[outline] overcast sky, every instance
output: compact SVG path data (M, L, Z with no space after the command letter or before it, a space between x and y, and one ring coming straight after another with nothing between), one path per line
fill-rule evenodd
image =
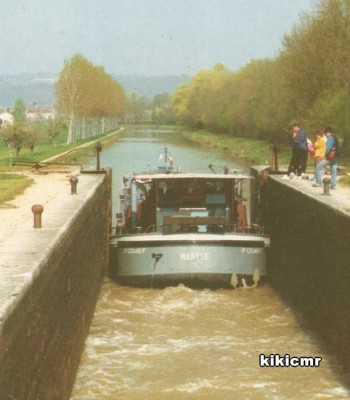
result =
M170 75L182 73L192 75L204 68L212 68L218 61L231 70L236 71L253 59L275 57L281 47L283 35L290 32L293 26L299 23L301 11L311 11L315 0L0 0L0 74L10 74L40 72L60 72L65 59L69 59L74 53L80 53L96 65L102 65L108 73L115 74Z

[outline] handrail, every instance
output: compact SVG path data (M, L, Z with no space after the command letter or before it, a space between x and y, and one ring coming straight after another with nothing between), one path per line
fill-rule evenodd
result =
M226 217L222 216L185 216L177 215L175 216L164 216L163 220L164 224L165 225L169 225L173 224L180 225L225 225L226 223Z

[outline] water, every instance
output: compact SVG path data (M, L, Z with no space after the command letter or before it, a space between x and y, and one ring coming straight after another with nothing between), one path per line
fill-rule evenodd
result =
M181 286L162 289L141 289L125 287L105 278L71 400L161 399L349 399L350 394L341 382L341 372L325 346L301 328L291 309L281 301L268 283L256 289L244 290L194 290ZM142 170L152 155L158 157L166 142L175 157L175 165L180 160L184 170L194 169L190 166L203 170L210 163L219 165L228 163L224 156L183 145L171 139L172 135L168 134L165 140L148 134L148 138L126 138L103 153L113 161L114 180L131 169ZM259 354L273 354L297 356L323 357L319 368L259 368ZM118 184L114 190L118 192Z
M290 309L284 305L268 284L254 290L193 290L182 286L163 289L137 289L120 286L107 278L104 283L73 394L72 399L217 399L348 399L349 394L337 379L334 362L312 338L302 331ZM259 368L259 353L268 355L272 353L287 354L295 356L322 356L320 368Z
M167 147L169 153L173 156L175 169L178 169L183 172L195 172L212 173L208 166L213 165L216 173L223 173L226 166L237 171L245 172L240 165L231 161L226 157L224 152L212 151L205 150L199 146L188 143L182 139L172 131L166 130L159 134L155 134L154 131L146 130L141 130L123 134L121 139L113 146L102 150L101 157L101 166L111 166L113 169L113 198L117 200L121 187L121 182L122 176L130 174L134 171L140 172L157 169L159 164L159 155L164 152L164 148ZM117 202L113 201L113 214L117 211ZM92 165L95 165L95 160L91 160Z

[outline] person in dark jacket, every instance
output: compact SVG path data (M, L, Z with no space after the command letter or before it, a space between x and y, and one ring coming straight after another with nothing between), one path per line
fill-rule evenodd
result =
M296 174L299 178L306 170L307 158L308 154L307 145L307 136L298 123L294 123L292 126L293 131L292 148L292 154L288 169L288 172L286 176L282 177L282 179L288 179L293 178Z
M332 128L328 127L323 130L327 138L326 146L325 159L321 161L317 164L316 171L316 183L311 186L318 187L322 185L323 171L326 166L330 166L331 173L331 177L330 188L335 190L336 186L337 176L337 160L340 154L339 149L339 141L336 135L334 135Z

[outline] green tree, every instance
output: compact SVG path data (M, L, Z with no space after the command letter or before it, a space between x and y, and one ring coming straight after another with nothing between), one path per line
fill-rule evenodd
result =
M50 118L47 123L45 127L45 131L47 135L51 141L54 147L56 146L56 139L60 134L66 127L65 123L62 121Z
M160 124L174 124L176 120L175 114L171 102L171 97L167 92L163 92L154 96L150 106L153 111L152 118L153 121Z
M131 92L128 96L128 102L127 100L128 106L128 120L133 123L138 123L143 121L144 120L145 112L148 106L148 104L146 98L142 96L140 96L135 92Z
M13 113L13 120L14 124L18 124L23 123L27 120L26 115L26 107L24 103L21 99L17 99L15 103Z
M299 26L295 27L290 35L286 35L283 42L284 48L280 57L286 84L288 88L291 108L310 126L315 123L317 119L324 120L324 115L333 116L332 120L328 120L327 125L336 125L338 120L345 120L347 112L339 101L331 101L328 106L334 111L328 112L328 107L319 107L323 100L323 96L327 96L328 100L337 98L341 95L345 104L349 104L350 88L350 75L348 66L350 62L350 0L320 0L312 14L304 14ZM334 112L335 103L339 105L338 111ZM322 110L322 114L317 114L317 110Z
M71 59L65 62L56 86L57 107L61 115L65 117L68 122L68 134L67 143L72 143L75 139L73 129L74 123L77 118L83 120L83 129L85 126L85 120L88 118L102 119L107 116L112 117L116 117L122 115L126 109L126 98L122 87L109 75L105 73L103 67L94 66L91 62L79 54L75 54Z

